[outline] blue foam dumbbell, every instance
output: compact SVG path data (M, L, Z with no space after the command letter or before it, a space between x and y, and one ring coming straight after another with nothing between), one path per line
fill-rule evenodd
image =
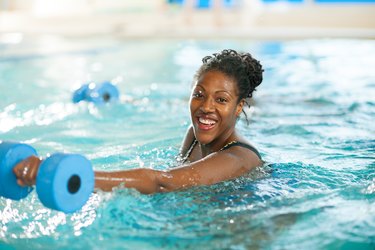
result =
M67 213L71 213L81 208L86 202L93 191L94 185L94 173L90 162L84 156L76 154L71 154L57 153L50 156L41 162L37 175L36 182L36 190L39 198L43 205L49 208L61 211ZM36 155L36 151L30 146L25 144L10 142L1 142L0 147L0 195L7 198L17 200L24 198L31 192L32 188L28 187L21 187L17 184L15 175L12 171L14 166L19 162L32 155Z
M83 85L78 89L74 91L72 100L75 103L82 101L92 102L96 104L100 104L115 101L119 99L119 92L116 86L114 85L110 82L104 82L99 84L93 83L85 84Z

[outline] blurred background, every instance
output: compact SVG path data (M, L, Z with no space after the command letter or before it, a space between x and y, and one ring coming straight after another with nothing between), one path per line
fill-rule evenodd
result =
M280 39L335 37L354 38L375 38L375 0L136 0L0 0L0 32L18 32L36 34L58 34L82 36L108 34L129 37L147 37L235 38Z

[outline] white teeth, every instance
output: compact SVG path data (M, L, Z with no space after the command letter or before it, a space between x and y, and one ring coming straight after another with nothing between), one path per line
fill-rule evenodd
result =
M215 121L209 119L199 118L199 122L206 125L212 125L216 123Z

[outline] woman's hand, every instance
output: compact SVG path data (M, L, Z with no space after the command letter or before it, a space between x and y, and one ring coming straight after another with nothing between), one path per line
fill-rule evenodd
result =
M36 179L37 174L41 160L39 157L35 156L30 156L16 165L13 169L14 174L16 175L17 180L17 184L21 186L31 186L35 185Z

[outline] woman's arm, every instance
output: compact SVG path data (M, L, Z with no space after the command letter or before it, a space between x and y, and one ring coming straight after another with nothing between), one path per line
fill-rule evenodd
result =
M134 188L143 193L147 194L159 192L167 192L186 188L194 186L209 185L223 181L236 178L248 172L252 169L262 164L261 160L252 152L247 149L238 147L214 153L198 161L188 164L166 171L162 171L150 169L137 169L109 172L103 172L99 171L95 172L95 187L104 191L110 191L114 188L123 185L128 188Z
M141 192L146 194L158 192L162 192L163 191L157 180L158 175L162 174L162 172L157 170L142 168L138 168L140 169L135 169L115 171L95 171L95 189L99 189L105 191L112 191L114 188L122 186L129 188L134 188Z
M238 177L248 172L255 167L262 164L261 160L252 152L247 149L239 147L233 147L224 151L216 152L200 160L166 171L162 171L143 168L109 172L99 171L95 171L95 188L105 191L109 191L122 185L128 188L134 188L143 193L147 194L159 192L167 192L200 185L209 185ZM16 175L18 184L22 186L29 186L34 185L37 177L37 173L40 163L40 158L33 156L16 165L13 171Z

